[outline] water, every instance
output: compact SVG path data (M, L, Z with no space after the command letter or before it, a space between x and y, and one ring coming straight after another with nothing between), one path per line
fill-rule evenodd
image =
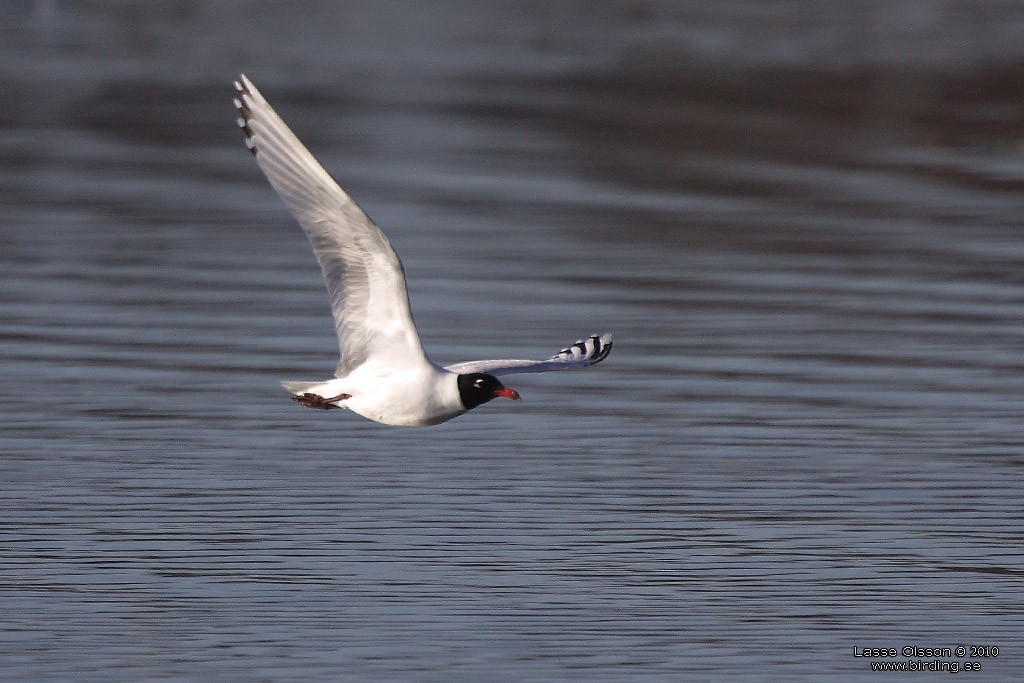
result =
M0 400L0 652L5 680L616 680L873 678L853 647L998 645L971 680L1006 680L1023 662L1022 476L1024 295L1020 131L997 87L958 103L879 100L875 81L840 83L789 72L725 78L633 71L615 43L655 25L644 12L588 16L603 32L557 32L535 16L509 18L493 7L468 12L457 27L434 15L390 23L375 10L314 5L299 17L211 2L206 14L170 3L147 9L25 2L4 34L0 158L2 377ZM439 363L516 353L541 358L585 333L615 332L617 347L606 364L581 372L508 379L526 401L492 403L448 424L424 430L392 430L341 412L306 411L288 401L277 380L327 377L336 353L321 283L306 242L256 168L232 120L230 79L243 68L391 237L406 266L414 311L428 351ZM274 40L302 28L302 40Z

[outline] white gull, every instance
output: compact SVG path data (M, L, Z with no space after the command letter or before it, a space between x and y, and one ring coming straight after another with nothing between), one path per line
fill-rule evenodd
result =
M427 358L412 318L402 264L387 238L316 160L244 74L235 84L239 97L233 100L240 114L238 122L246 137L246 143L275 190L297 219L311 243L326 282L340 348L340 360L333 379L318 381L287 381L281 383L301 405L319 409L345 408L374 421L393 426L427 426L445 422L499 396L520 401L520 395L497 380L499 376L586 367L607 358L612 346L611 335L594 336L579 341L546 360L479 360L440 367Z

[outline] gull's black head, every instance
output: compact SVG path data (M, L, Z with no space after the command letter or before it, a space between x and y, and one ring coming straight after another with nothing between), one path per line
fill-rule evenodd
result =
M461 400L465 408L470 410L499 396L521 401L520 395L515 391L506 387L494 376L482 373L458 374L458 387Z

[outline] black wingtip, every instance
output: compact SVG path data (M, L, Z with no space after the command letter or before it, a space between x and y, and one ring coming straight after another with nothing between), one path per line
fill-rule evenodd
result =
M574 344L562 350L552 358L556 359L565 354L569 354L575 356L575 360L583 360L588 361L587 365L597 363L605 359L610 353L612 345L611 335L606 335L608 341L603 341L602 335L593 334L585 340L579 340ZM592 350L588 350L588 343L592 343ZM578 348L578 356L574 351Z
M249 94L249 90L239 81L235 81L235 86L241 97L234 98L233 102L239 114L237 122L244 134L246 146L253 155L256 155L257 150L253 141L253 134L249 124L252 119L252 113L245 101L245 96Z
M610 353L613 341L609 338L608 342L603 342L600 335L594 334L590 338L594 343L594 354L591 359L593 363L597 363L605 359Z

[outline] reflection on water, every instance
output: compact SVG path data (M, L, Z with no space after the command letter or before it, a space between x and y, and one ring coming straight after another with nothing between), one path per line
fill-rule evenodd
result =
M1019 130L1002 113L1008 93L981 80L948 85L958 108L887 131L872 113L878 84L853 78L841 88L781 71L773 76L798 98L780 98L760 79L623 75L621 69L582 70L567 47L511 22L500 43L519 60L500 68L483 55L494 17L471 13L460 58L422 63L404 53L388 64L346 43L317 62L317 48L342 21L332 14L304 44L274 44L270 18L228 29L231 4L211 3L208 16L176 2L145 10L22 2L3 55L0 160L2 372L0 490L0 647L9 679L210 679L597 680L761 677L819 681L823 670L865 675L850 646L1001 646L973 680L1003 680L1022 662L1010 635L1020 631L1024 364ZM512 352L541 357L584 333L614 331L617 351L604 365L582 372L517 378L523 404L489 405L437 429L396 431L344 414L301 410L278 389L278 379L320 376L333 367L335 347L322 286L308 246L246 153L232 119L230 79L243 68L388 233L405 262L416 319L434 360L445 362ZM651 16L607 14L640 31ZM436 41L435 20L405 37ZM190 48L172 70L175 37Z

